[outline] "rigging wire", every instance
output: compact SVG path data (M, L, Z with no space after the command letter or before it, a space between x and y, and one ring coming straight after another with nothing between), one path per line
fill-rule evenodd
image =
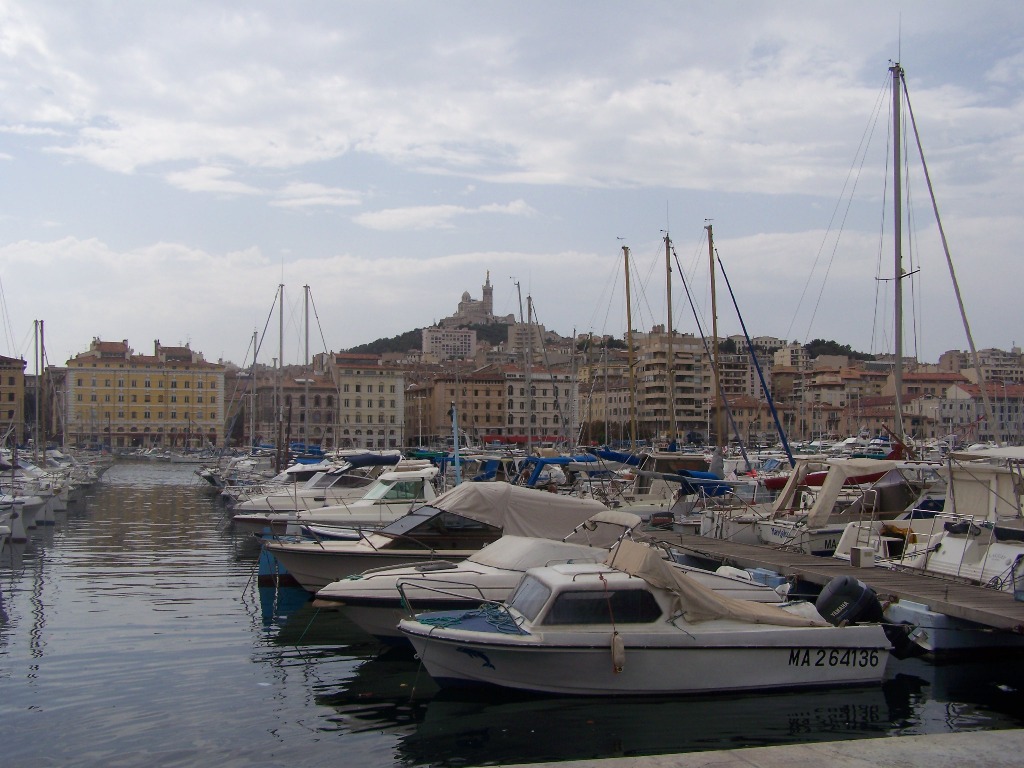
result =
M837 254L839 243L852 206L854 196L865 165L871 141L885 95L887 86L883 85L876 99L875 108L868 120L844 183L804 286L794 310L793 319L787 329L786 337L790 339L801 305L806 297L816 270L839 214L841 205L848 188L849 192L832 248L816 301L807 325L807 330L803 338L809 342L814 320L820 308L826 284Z
M13 356L16 353L13 338L12 324L10 318L2 277L0 277L0 311L2 311L2 316L9 353Z

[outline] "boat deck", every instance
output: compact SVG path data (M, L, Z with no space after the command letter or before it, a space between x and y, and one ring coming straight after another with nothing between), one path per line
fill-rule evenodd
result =
M871 586L882 600L893 597L923 604L936 612L996 629L1024 633L1024 602L1015 600L1013 594L942 577L878 567L856 567L843 560L814 556L790 550L746 544L689 534L669 532L650 532L652 538L694 556L741 568L761 568L823 586L837 576L850 575Z

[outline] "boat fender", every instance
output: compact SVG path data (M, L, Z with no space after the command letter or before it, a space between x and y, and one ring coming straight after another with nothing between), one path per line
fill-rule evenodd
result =
M613 666L613 670L616 675L623 671L625 659L625 650L623 641L621 636L618 632L614 632L612 636L611 643Z

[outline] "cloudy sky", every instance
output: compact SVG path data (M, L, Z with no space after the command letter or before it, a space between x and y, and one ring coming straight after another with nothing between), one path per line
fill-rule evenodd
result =
M303 360L303 285L312 295L311 352L342 349L430 324L454 311L464 290L477 299L489 270L498 314L519 313L519 295L532 296L539 322L560 333L625 333L622 245L631 248L633 327L642 330L667 319L663 235L669 231L681 270L672 275L674 326L685 332L711 328L706 223L750 333L799 340L831 338L865 352L893 351L893 273L890 62L900 61L976 346L1008 348L1024 341L1021 252L1024 233L1024 5L1011 2L600 2L172 2L0 1L0 272L5 354L33 359L33 320L44 320L47 358L54 365L87 348L91 339L126 340L138 351L187 342L210 360L251 361L252 334L262 338L261 363L278 354L277 289L284 283L285 360ZM912 137L904 229L905 349L927 361L968 344ZM739 321L718 273L718 326L721 334L739 333Z

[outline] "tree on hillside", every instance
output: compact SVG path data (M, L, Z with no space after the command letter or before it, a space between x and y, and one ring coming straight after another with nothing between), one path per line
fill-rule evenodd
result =
M860 360L873 360L876 356L866 353L856 352L848 345L842 345L835 341L819 339L815 339L804 346L807 351L809 357L813 359L823 355L829 355L846 356L851 359Z
M401 353L409 350L422 348L422 329L417 329L392 337L378 340L351 348L346 351L356 353L366 353L379 354L396 352Z

